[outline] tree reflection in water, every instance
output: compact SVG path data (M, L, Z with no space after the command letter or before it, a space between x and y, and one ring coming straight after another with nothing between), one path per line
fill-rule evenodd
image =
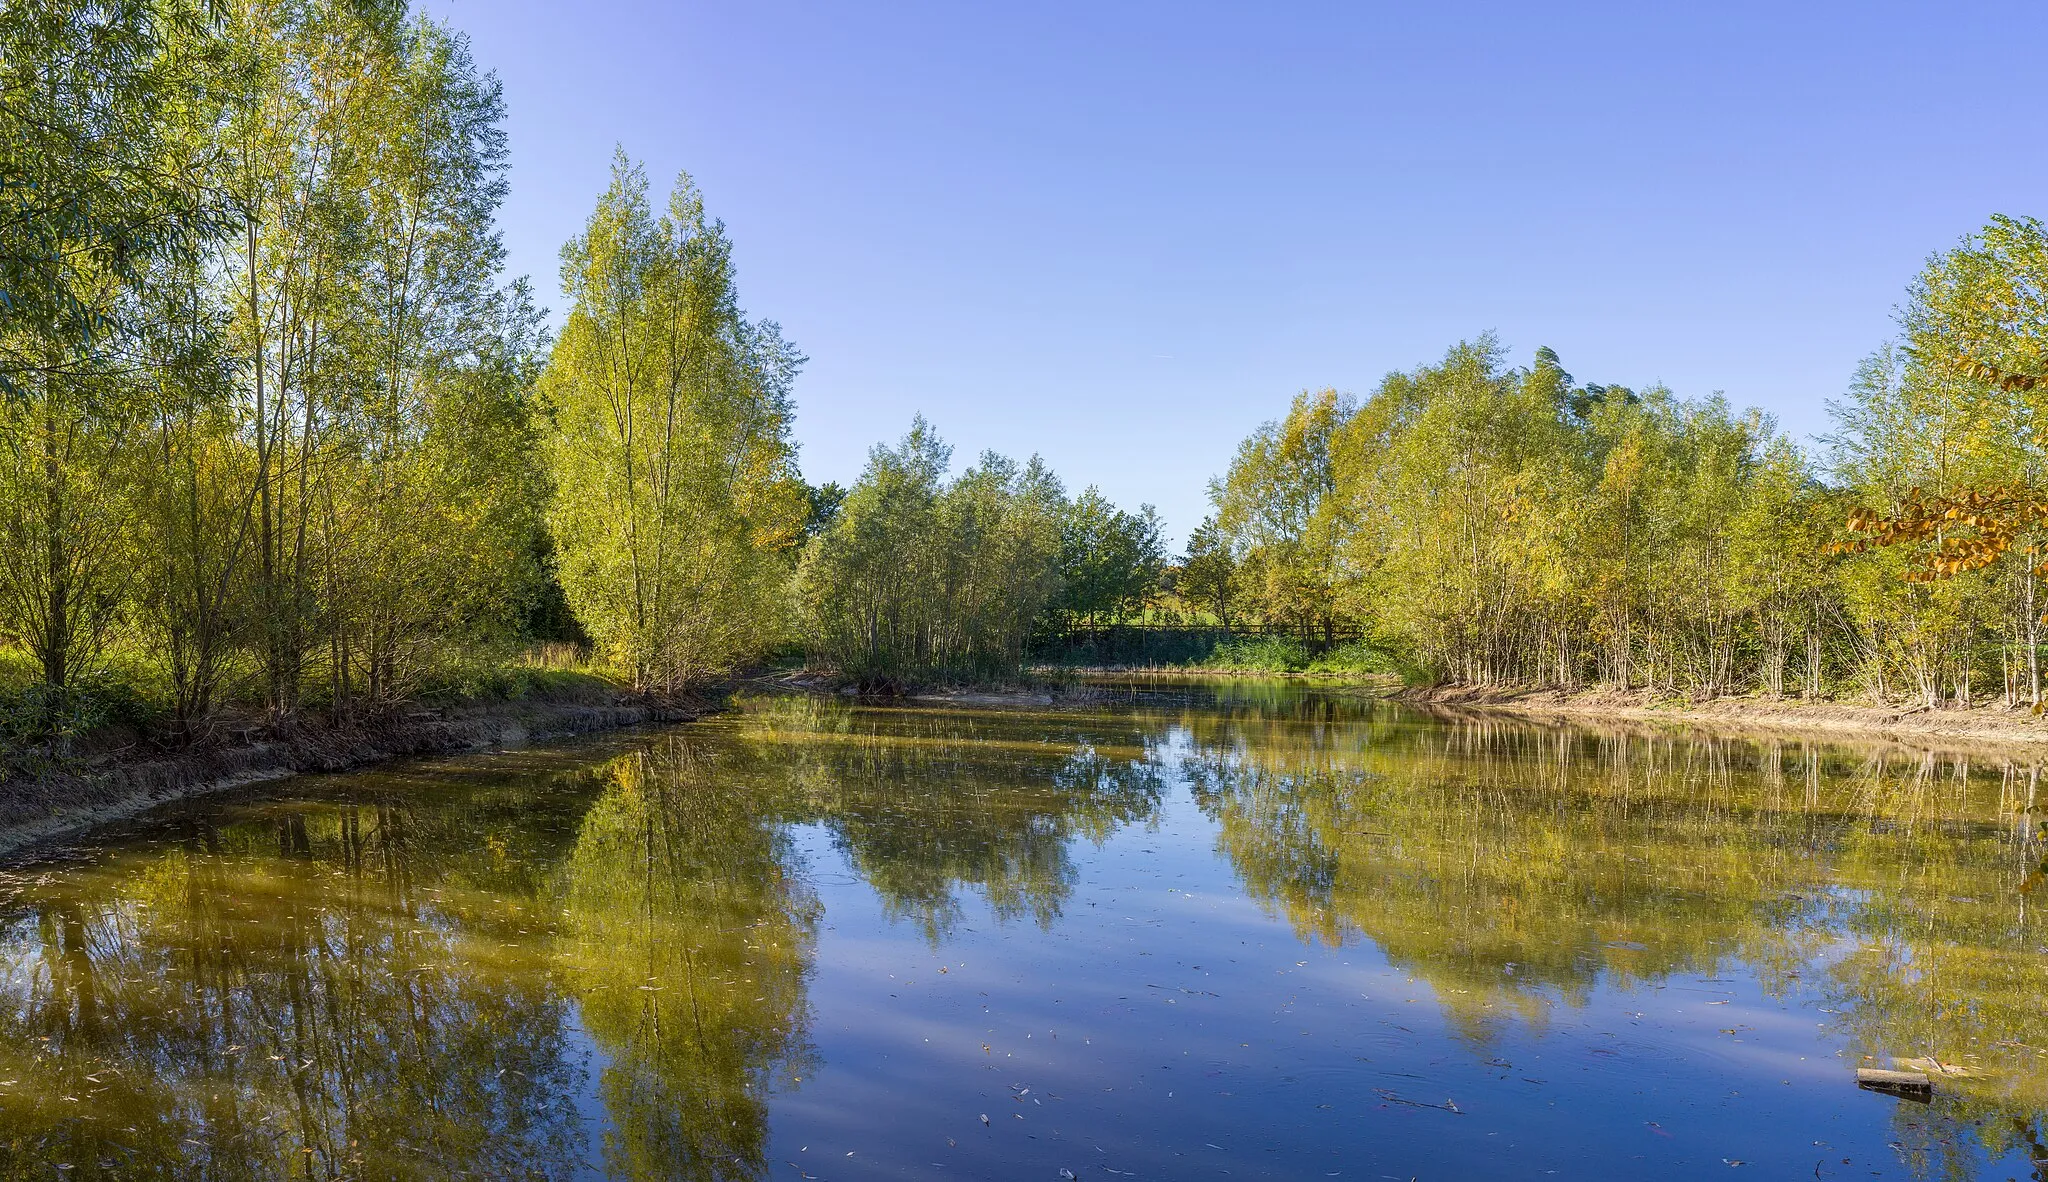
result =
M624 1178L765 1179L774 1100L827 1068L813 1038L810 992L825 907L794 836L813 827L914 937L937 949L978 906L1027 933L1059 925L1078 885L1078 854L1130 825L1158 825L1184 785L1244 891L1305 941L1370 944L1428 986L1475 1061L1509 1034L1540 1030L1560 1012L1685 975L1752 975L1770 995L1811 1003L1848 1060L1927 1055L1970 1073L1945 1080L1933 1105L1897 1107L1899 1150L1923 1177L1972 1177L1988 1158L2017 1150L2048 1162L2048 994L2038 770L2029 764L1784 740L1745 741L1416 715L1354 696L1263 685L1224 690L1154 683L1084 710L971 711L764 698L712 723L589 749L295 783L278 802L186 807L74 860L15 871L0 902L0 1175L92 1177L562 1177L593 1169Z
M1177 720L1193 744L1183 770L1246 888L1307 939L1336 944L1363 938L1431 987L1451 1024L1480 1051L1508 1022L1540 1026L1555 1005L1583 1006L1596 988L1629 989L1679 974L1752 973L1770 995L1817 994L1849 1060L1930 1057L1971 1074L1943 1080L1935 1105L1898 1109L1899 1134L1925 1177L1971 1177L1984 1156L2027 1145L2045 1166L2043 1110L2048 1108L2048 932L2024 888L2046 854L2036 825L2039 767L2002 760L1977 763L1883 745L1858 749L1773 739L1755 741L1368 711L1351 727L1285 708L1232 716L1191 709Z
M463 856L416 833L408 806L367 801L322 808L274 810L264 818L222 828L195 821L175 846L46 876L6 925L0 969L0 1077L11 1081L0 1100L0 1171L46 1178L58 1162L74 1177L253 1177L460 1173L556 1176L571 1170L578 1134L571 1103L577 1071L563 1049L570 1008L537 971L537 954L471 921ZM530 912L529 899L492 902Z
M765 1178L769 1097L817 1068L805 993L821 908L790 851L790 823L826 824L894 911L938 941L960 915L960 887L979 887L999 916L1053 923L1074 877L1067 843L1150 813L1164 784L1135 732L1086 729L1048 749L1041 722L890 714L876 725L836 707L762 707L732 726L658 736L591 765L544 772L465 769L306 782L294 801L235 810L186 809L173 842L129 845L17 879L0 938L0 1140L0 1175L131 1177L568 1176L589 1165L623 1178ZM605 1127L591 1144L575 1099L593 1088Z
M588 1032L606 1056L598 1088L610 1123L603 1140L602 1165L615 1177L692 1179L766 1177L767 1096L776 1087L794 1087L813 1066L805 988L819 911L816 898L790 870L788 843L772 812L773 801L719 782L721 772L739 772L741 781L758 781L727 752L671 735L600 769L604 790L586 814L574 849L559 869L557 892L563 913L555 948Z

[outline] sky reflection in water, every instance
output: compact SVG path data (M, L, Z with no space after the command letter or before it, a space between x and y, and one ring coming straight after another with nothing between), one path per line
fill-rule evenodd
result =
M278 784L261 796L171 808L59 859L10 868L0 892L0 1176L894 1178L1723 1177L2047 1178L2048 1019L2032 766L1863 747L1673 737L1432 717L1299 685L1145 683L1088 710L974 710L764 699L704 724L588 745ZM1853 1067L1928 1056L1961 1070L1924 1106L1855 1090Z

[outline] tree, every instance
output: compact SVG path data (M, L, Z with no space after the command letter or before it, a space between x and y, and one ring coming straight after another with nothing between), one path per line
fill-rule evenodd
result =
M770 322L749 322L737 307L729 240L686 175L679 178L663 215L650 210L645 174L621 152L614 161L611 184L582 233L563 248L563 286L574 305L542 379L553 420L546 448L557 493L548 519L568 600L603 652L645 690L673 690L765 647L778 630L784 551L797 542L810 508L788 440L790 383L803 359Z
M1577 384L1553 351L1540 350L1530 368L1510 368L1498 343L1486 335L1450 349L1439 362L1389 376L1359 405L1330 395L1298 398L1286 421L1268 425L1242 446L1228 476L1215 484L1218 530L1232 540L1230 573L1269 622L1356 620L1442 678L1477 684L1578 684L1588 679L1709 698L1760 683L1782 693L1795 639L1806 642L1808 684L1818 693L1823 629L1840 610L1819 556L1790 557L1819 502L1799 453L1757 412L1738 412L1719 396L1689 401L1664 390ZM1198 530L1182 573L1182 587L1215 586L1226 554ZM1198 551L1219 573L1197 569Z
M1341 459L1339 433L1356 409L1352 400L1332 389L1298 394L1285 419L1268 423L1241 444L1225 476L1210 483L1218 526L1232 539L1233 549L1247 556L1245 593L1269 619L1327 632L1334 624L1334 607L1341 592L1336 547L1344 532L1340 501L1334 496Z
M115 4L59 0L12 0L0 10L0 393L20 396L30 375L53 377L70 373L133 326L122 295L133 290L151 266L167 258L194 255L226 214L204 182L207 157L177 135L174 108L206 93L218 45L203 20L203 0L136 0Z
M799 622L812 659L870 690L891 690L932 680L1013 675L1022 662L1025 641L1059 591L1064 496L1057 481L1038 459L1022 465L992 452L950 483L945 479L952 452L920 416L897 447L876 446L861 479L848 491L837 515L807 546L798 573Z
M1227 629L1231 624L1232 612L1238 597L1238 570L1230 539L1223 533L1212 514L1191 532L1177 573L1176 592L1185 601L1213 613L1219 623Z
M2007 428L2026 445L2016 464L1999 473L1951 483L1911 487L1892 506L1860 506L1848 519L1848 530L1865 536L1838 544L1837 552L1854 553L1876 546L1906 545L1914 554L1902 576L1915 582L1947 578L1991 566L2048 521L2048 493L2040 488L2044 395L2048 393L2048 229L2038 219L1997 216L1957 247L1930 260L1912 289L1902 320L1906 351L1915 366L1940 383L1960 422L1975 421L1988 430ZM2048 561L2033 566L2037 575L2048 574Z
M1142 505L1137 513L1119 510L1092 485L1066 507L1060 522L1061 609L1093 627L1106 619L1113 621L1139 608L1157 591L1165 564L1161 522L1151 505Z
M178 114L205 87L215 42L195 6L173 0L108 5L61 0L25 0L0 8L0 458L0 634L23 642L35 656L54 713L92 663L122 601L129 567L125 492L142 405L136 350L141 284L154 267L191 258L217 223L221 209L201 182L207 156Z

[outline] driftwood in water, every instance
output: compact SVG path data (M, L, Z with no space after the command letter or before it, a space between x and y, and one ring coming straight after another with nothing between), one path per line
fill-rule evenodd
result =
M1927 1102L1932 1099L1932 1083L1928 1075L1920 1072L1859 1068L1855 1074L1859 1088L1879 1092L1901 1098Z

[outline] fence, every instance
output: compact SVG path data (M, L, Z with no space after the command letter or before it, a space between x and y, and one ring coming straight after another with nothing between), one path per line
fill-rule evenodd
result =
M1265 623L1236 625L1129 622L1092 626L1070 622L1038 632L1029 646L1034 657L1055 660L1084 659L1091 663L1181 663L1206 657L1220 644L1237 639L1278 638L1292 640L1313 656L1343 645L1368 639L1367 631L1355 625L1303 626Z

